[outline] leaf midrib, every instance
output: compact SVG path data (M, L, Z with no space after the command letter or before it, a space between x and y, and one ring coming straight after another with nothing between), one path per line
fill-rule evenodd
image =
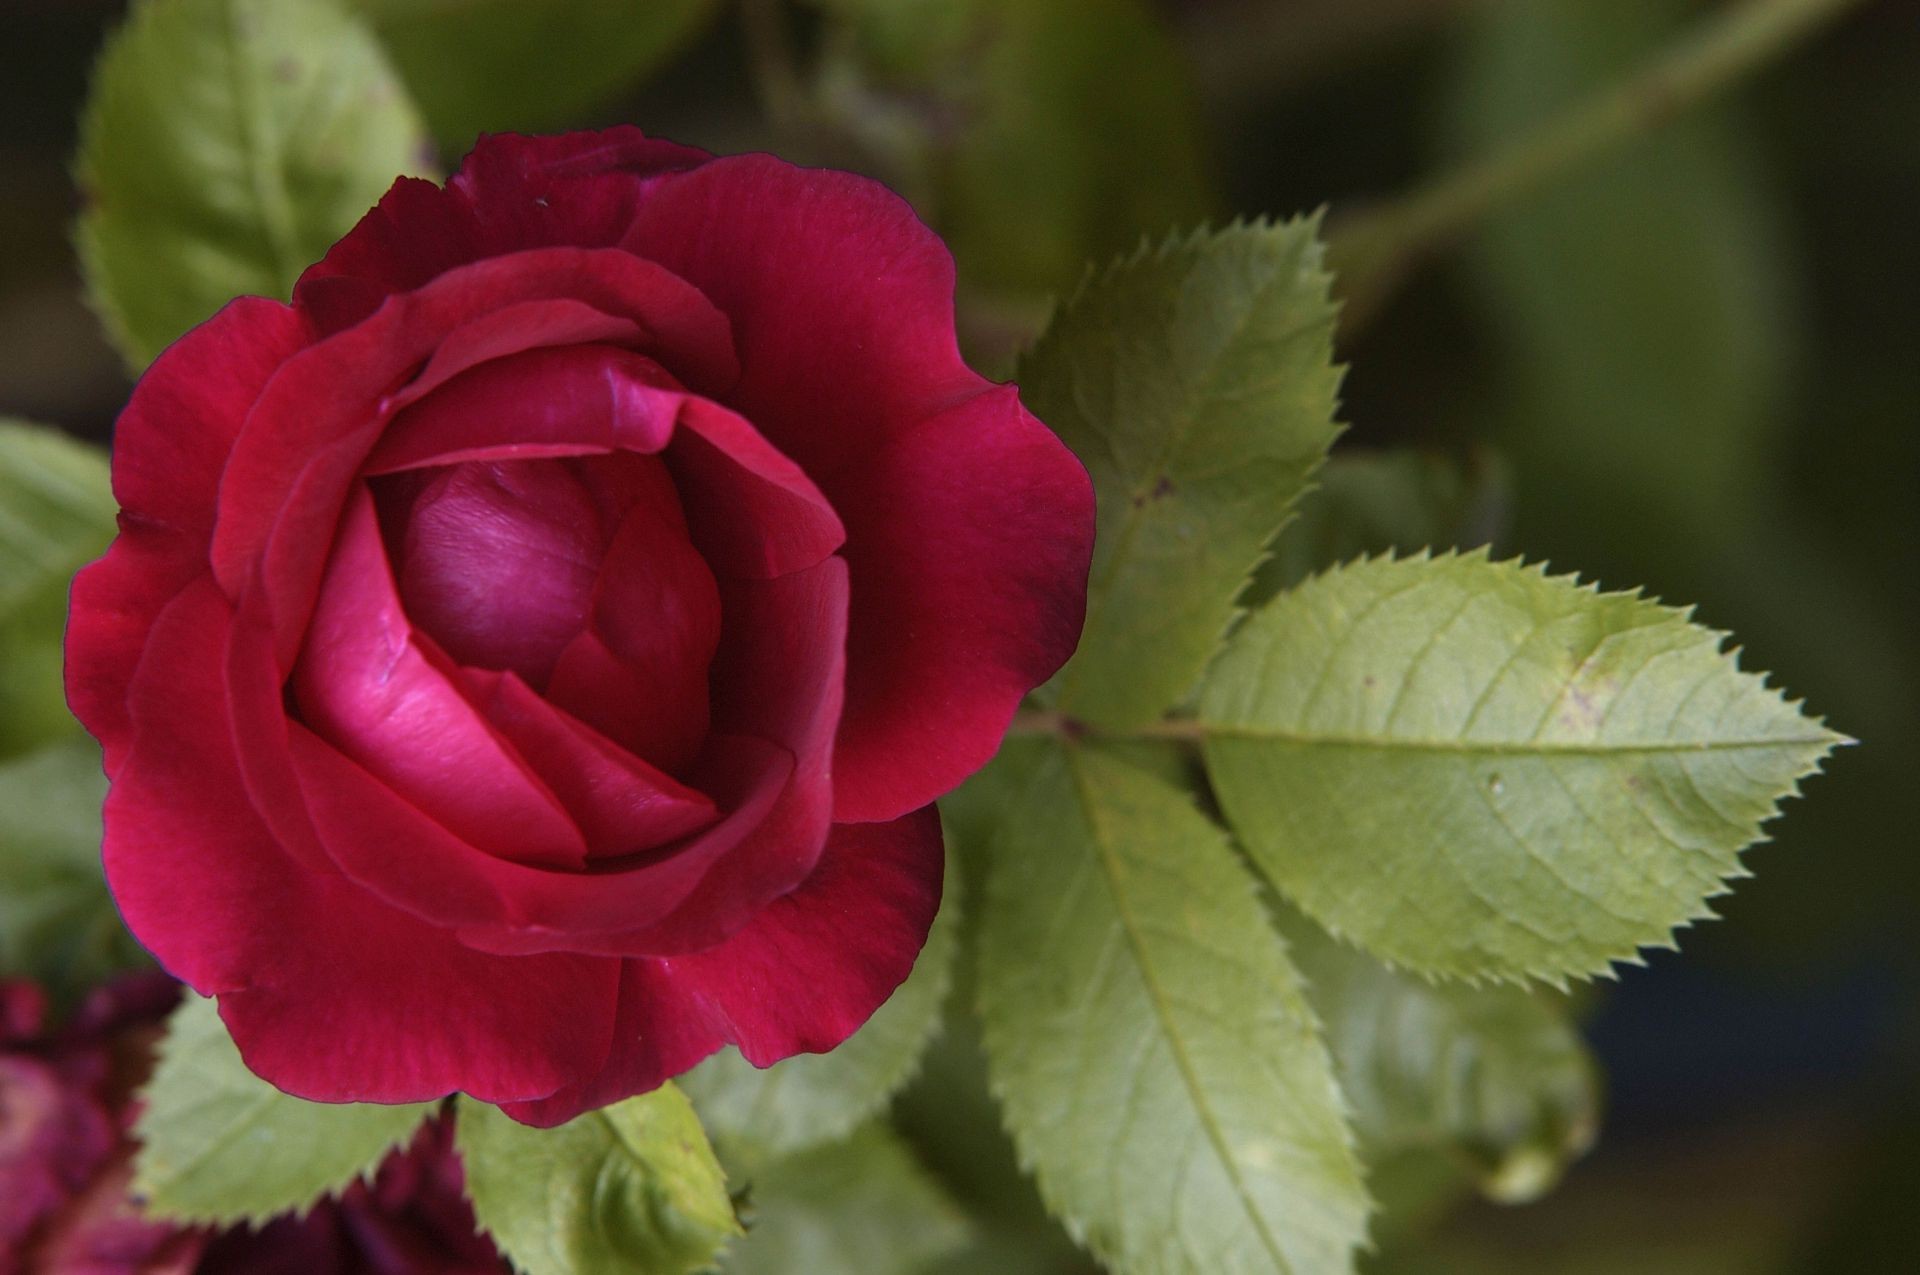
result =
M1276 270L1271 278L1250 296L1230 335L1221 341L1177 414L1173 428L1165 431L1165 442L1151 464L1131 483L1121 524L1111 538L1113 548L1090 581L1084 631L1093 633L1104 618L1114 593L1112 585L1146 519L1144 515L1153 502L1141 502L1170 471L1204 413L1201 406L1211 399L1229 351L1237 348L1266 297L1293 275L1287 270ZM1331 322L1329 315L1316 315L1288 327L1273 340L1275 344L1290 343L1305 333ZM1068 705L1074 701L1083 662L1070 664L1062 682L1061 701ZM1275 508L1276 525L1268 538L1283 524L1301 494L1296 490L1294 497ZM1315 466L1309 461L1307 477Z
M1174 1019L1172 1009L1149 960L1147 945L1132 915L1119 881L1122 873L1104 829L1089 783L1082 771L1075 745L1067 744L1061 750L1088 828L1089 835L1135 964L1180 1073L1209 1142L1232 1183L1236 1195L1278 1271L1289 1274L1294 1270L1255 1202L1219 1126Z
M1677 755L1835 746L1845 740L1830 732L1808 735L1665 741L1638 741L1615 744L1571 741L1473 741L1425 737L1325 733L1252 725L1201 722L1195 723L1204 740L1244 740L1297 746L1498 756L1621 756L1673 754Z

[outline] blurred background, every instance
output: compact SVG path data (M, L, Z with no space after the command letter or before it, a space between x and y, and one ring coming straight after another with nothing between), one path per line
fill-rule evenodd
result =
M1920 1270L1912 1201L1920 1187L1920 861L1907 802L1920 764L1915 728L1920 639L1920 3L1861 2L1713 100L1563 171L1383 274L1349 312L1341 353L1349 363L1342 449L1415 448L1449 477L1442 533L1686 602L1864 746L1842 752L1747 863L1757 875L1721 903L1724 917L1592 995L1587 1030L1610 1076L1605 1134L1553 1195L1522 1209L1481 1203L1387 1228L1374 1264L1380 1271L1731 1273ZM605 34L621 3L354 0L386 37L451 166L476 130L636 122L653 133L719 150L763 149L876 174L915 201L956 250L965 343L981 369L1000 376L1085 265L1182 225L1327 208L1336 257L1374 215L1626 76L1729 5L1673 0L837 0L659 3L687 15L657 47L623 50ZM3 0L0 39L10 92L0 131L0 407L104 442L131 381L84 303L67 229L80 201L68 172L91 59L125 6L105 0ZM964 1200L1022 1216L1005 1150L987 1127L976 1150L932 1163ZM949 1120L966 1118L966 1058L938 1058L901 1113L910 1133L933 1085ZM466 60L442 58L450 14L465 22ZM1433 525L1420 511L1383 509L1386 524Z

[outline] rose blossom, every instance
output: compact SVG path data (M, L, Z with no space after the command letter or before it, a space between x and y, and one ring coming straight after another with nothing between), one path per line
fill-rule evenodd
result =
M899 199L871 181L755 156L717 158L622 129L552 138L485 138L445 188L406 178L298 284L292 305L243 297L174 345L146 373L118 424L113 466L122 534L76 582L68 644L68 698L107 752L106 870L128 925L170 970L219 1003L249 1066L288 1092L319 1100L411 1101L463 1090L531 1123L552 1123L656 1085L731 1041L756 1065L836 1045L860 1025L909 972L938 904L943 849L932 802L992 756L1017 702L1070 655L1081 626L1094 511L1086 472L1016 396L969 371L955 349L950 256Z

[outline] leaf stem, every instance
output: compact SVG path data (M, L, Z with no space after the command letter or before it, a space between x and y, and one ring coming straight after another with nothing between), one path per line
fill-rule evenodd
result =
M1363 326L1410 273L1488 216L1576 169L1583 161L1655 129L1784 55L1808 36L1859 4L1862 0L1746 0L1705 21L1634 74L1531 131L1511 145L1386 206L1352 216L1335 234L1331 250L1345 300L1343 324L1348 336Z
M1073 741L1089 739L1103 741L1159 741L1198 745L1206 739L1206 730L1202 723L1189 718L1168 718L1126 730L1112 731L1100 728L1056 710L1022 709L1015 713L1006 733L1008 737L1047 737Z

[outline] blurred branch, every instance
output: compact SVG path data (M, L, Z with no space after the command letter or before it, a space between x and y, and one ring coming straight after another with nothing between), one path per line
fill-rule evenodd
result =
M1485 0L1288 0L1216 0L1181 10L1182 37L1198 83L1208 96L1233 101L1294 91L1334 75L1360 57L1396 41L1416 36Z
M1862 0L1743 0L1710 18L1631 77L1539 127L1501 151L1443 177L1430 186L1379 208L1351 215L1334 228L1330 250L1345 301L1343 328L1348 336L1365 325L1409 275L1488 216L1578 168L1585 161L1655 129L1784 55L1826 24L1860 4Z
M739 0L739 17L753 82L767 116L777 130L792 129L807 111L807 96L783 0Z

